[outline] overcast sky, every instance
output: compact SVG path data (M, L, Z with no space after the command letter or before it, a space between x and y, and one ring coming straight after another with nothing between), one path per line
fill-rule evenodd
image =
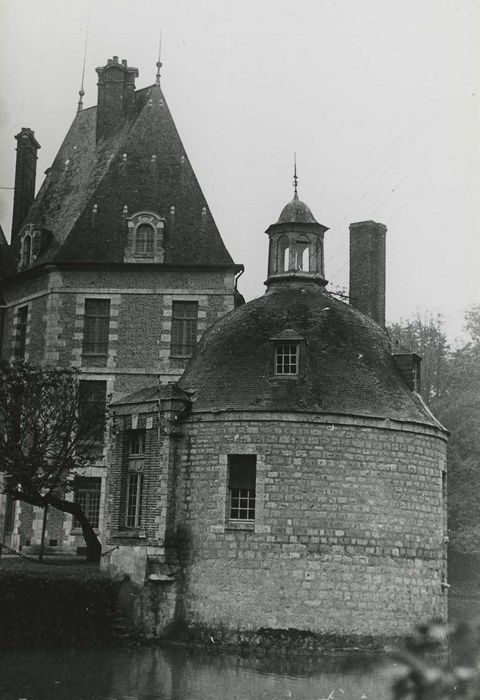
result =
M387 224L387 320L394 321L424 312L442 313L451 341L461 333L464 309L480 300L480 137L479 133L480 57L480 0L110 0L0 0L2 39L0 46L0 187L13 186L15 154L14 134L23 126L32 128L41 145L37 181L38 188L76 112L89 7L90 19L85 81L85 106L96 104L96 68L115 54L139 68L138 88L154 83L159 34L162 29L162 87L186 149L225 242L236 262L246 264L240 287L247 300L263 294L266 273L267 229L292 195L292 153L297 152L300 198L308 204L319 222L330 228L326 235L326 275L332 287L348 287L348 223L370 219ZM13 193L0 189L0 223L9 235Z

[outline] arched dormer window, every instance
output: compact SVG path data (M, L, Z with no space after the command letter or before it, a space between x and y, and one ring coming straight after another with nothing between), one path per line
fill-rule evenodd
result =
M21 260L22 267L25 267L29 265L31 261L31 253L32 239L30 234L27 234L23 240Z
M293 258L292 265L294 270L309 272L310 270L310 242L308 238L303 236L298 238L293 245Z
M289 269L290 246L290 242L287 236L281 236L278 241L277 254L277 263L276 267L278 272L288 271Z
M32 237L31 254L31 261L32 263L37 259L40 252L41 236L40 231L35 231Z
M150 257L154 255L154 240L155 232L152 225L143 223L136 228L135 237L135 255Z
M152 212L139 212L126 219L127 231L127 244L124 254L124 262L139 263L162 263L164 260L164 235L165 219Z

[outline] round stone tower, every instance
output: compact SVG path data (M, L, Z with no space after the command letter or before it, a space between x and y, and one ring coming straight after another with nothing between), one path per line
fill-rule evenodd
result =
M275 223L267 229L270 241L266 294L226 315L206 332L178 385L192 396L191 410L180 422L182 436L177 438L177 533L181 533L183 576L180 605L185 621L212 629L255 630L262 628L294 628L316 632L357 635L392 635L404 632L418 621L446 615L445 504L446 432L410 385L404 355L401 363L396 363L386 331L367 315L329 294L324 287L323 236L326 230L296 194Z

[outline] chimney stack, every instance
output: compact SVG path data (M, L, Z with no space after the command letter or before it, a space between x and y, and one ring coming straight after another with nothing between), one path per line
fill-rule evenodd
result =
M128 67L126 59L119 63L118 57L114 55L113 59L108 59L106 66L95 68L98 75L98 96L96 130L96 138L97 142L102 138L107 138L121 128L131 112L134 104L135 80L138 75L138 68Z
M350 304L362 312L368 315L380 325L385 326L385 288L386 266L385 237L387 229L385 225L371 221L350 224L350 265L349 288Z
M12 241L20 229L30 207L34 200L35 196L36 169L37 163L37 152L40 147L40 145L34 136L34 132L29 128L23 127L19 133L15 136L17 143L17 152L15 174L14 197L12 228Z

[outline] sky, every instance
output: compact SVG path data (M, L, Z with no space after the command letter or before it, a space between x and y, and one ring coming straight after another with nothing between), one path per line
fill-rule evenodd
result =
M348 223L373 219L387 225L387 323L426 314L441 314L451 343L461 336L465 309L480 302L480 220L478 203L480 188L480 0L157 0L0 0L0 188L13 187L15 158L15 134L23 127L31 127L41 145L37 174L38 189L75 115L88 25L84 107L96 104L96 69L114 55L139 68L138 88L154 83L160 31L162 36L162 88L187 152L223 238L234 260L246 266L238 287L248 301L265 293L267 238L265 231L292 197L293 155L296 151L300 198L307 203L318 221L329 228L325 236L326 274L331 289L348 289ZM0 223L9 237L13 190L0 189Z

